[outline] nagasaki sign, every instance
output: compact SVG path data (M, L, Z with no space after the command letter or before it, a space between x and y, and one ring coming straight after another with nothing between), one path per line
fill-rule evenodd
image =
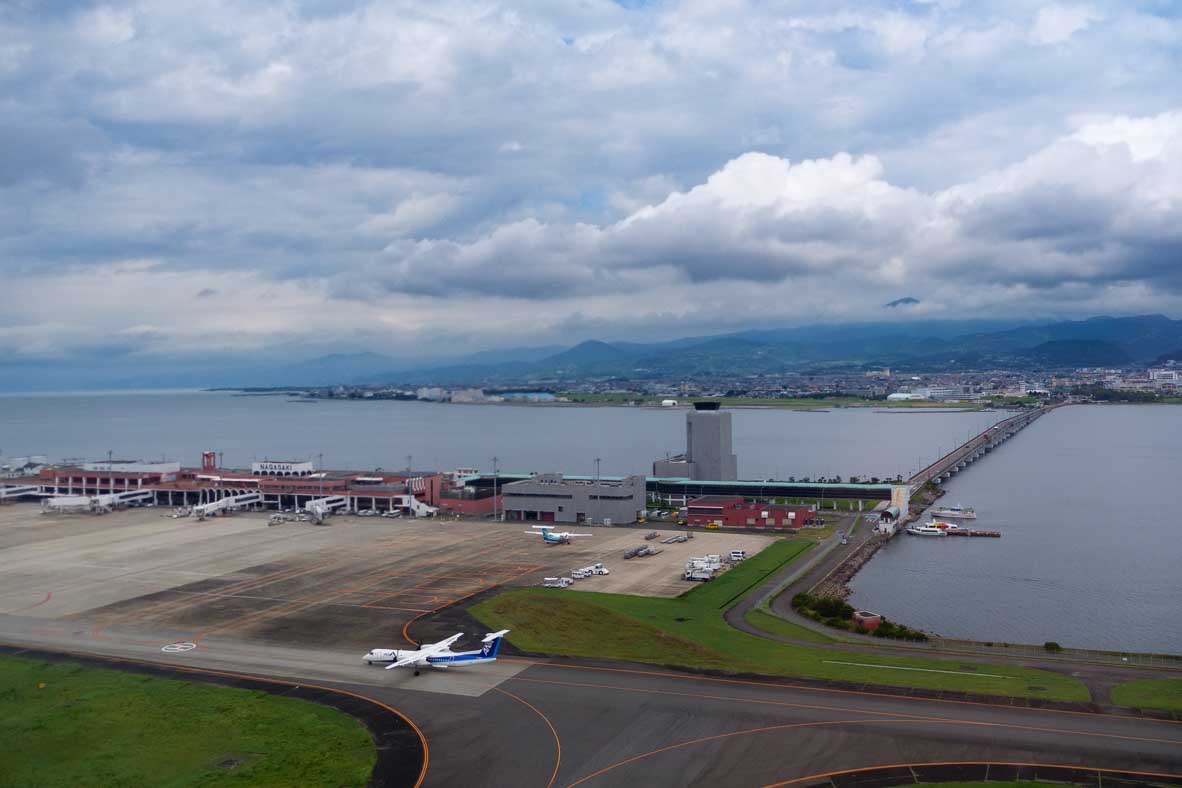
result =
M290 462L276 462L264 461L251 464L255 472L279 473L310 472L312 467L310 462L302 462L298 463Z

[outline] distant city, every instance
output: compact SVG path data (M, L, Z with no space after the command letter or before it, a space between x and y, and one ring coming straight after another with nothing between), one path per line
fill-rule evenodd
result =
M1041 399L1054 398L1081 401L1170 401L1181 396L1182 364L1171 359L1160 366L1144 368L1083 367L1056 371L1001 370L931 374L916 374L888 369L872 370L857 374L771 374L734 377L718 375L638 380L589 378L564 381L558 386L554 380L523 381L524 389L427 386L412 388L384 385L340 385L291 390L300 396L312 399L386 399L469 404L514 403L553 404L612 404L674 407L688 405L691 398L718 398L734 404L771 405L817 400L818 406L852 404L846 400L880 401L890 404L919 403L991 403L1010 405L1033 404Z

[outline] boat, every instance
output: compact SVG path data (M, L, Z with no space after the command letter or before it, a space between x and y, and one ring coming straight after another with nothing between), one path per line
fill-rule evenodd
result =
M923 525L913 525L909 526L905 529L908 534L920 536L928 536L943 537L947 536L947 531L929 524Z
M926 523L925 526L939 529L946 532L963 530L961 527L953 523L933 520Z
M972 507L964 507L958 504L956 506L944 507L932 510L931 514L935 517L942 517L962 519L976 519L977 515Z

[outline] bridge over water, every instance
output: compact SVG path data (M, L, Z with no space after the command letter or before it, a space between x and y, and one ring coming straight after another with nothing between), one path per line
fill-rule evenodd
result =
M931 481L938 483L948 479L1016 434L1037 419L1057 406L1050 406L1023 412L1008 418L988 428L919 471L908 480L913 490Z

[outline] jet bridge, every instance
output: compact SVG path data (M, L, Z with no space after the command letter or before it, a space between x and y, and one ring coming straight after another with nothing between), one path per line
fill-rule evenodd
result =
M324 497L312 500L307 503L305 508L312 516L316 523L322 523L327 516L332 513L335 509L347 506L348 502L344 496L337 495Z
M416 517L429 517L433 516L438 512L438 508L430 506L418 500L412 495L401 496L401 505L409 510L412 515Z
M235 510L253 504L261 504L264 496L258 492L250 492L237 495L228 496L209 503L193 505L190 515L200 520L220 512Z
M134 490L115 493L97 495L93 499L93 504L96 509L108 509L120 506L124 506L134 503L141 503L155 500L155 493L149 490Z
M17 498L28 495L38 495L40 492L40 488L36 486L26 485L20 486L4 486L0 487L0 501L12 498Z

